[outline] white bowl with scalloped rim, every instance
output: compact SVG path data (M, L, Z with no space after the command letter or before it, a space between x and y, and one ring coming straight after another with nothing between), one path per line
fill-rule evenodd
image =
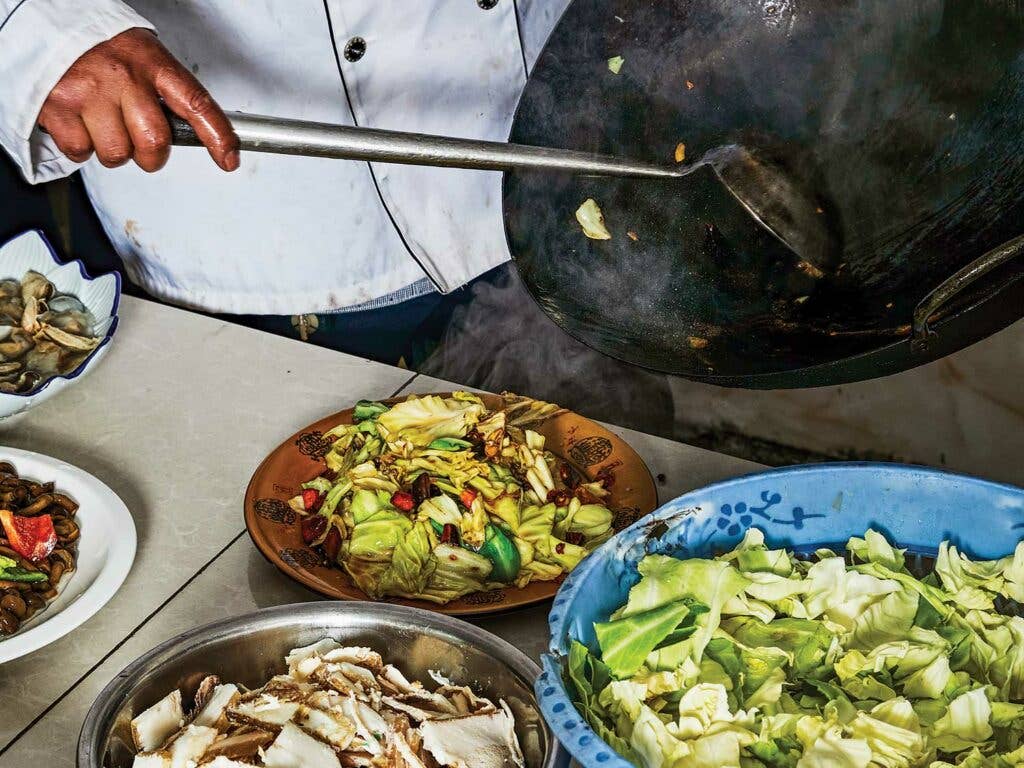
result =
M121 289L120 276L116 273L103 274L93 278L86 271L81 261L62 262L44 235L39 230L30 230L0 245L0 279L12 278L20 280L28 270L34 270L46 276L60 293L74 295L91 312L96 321L94 332L103 338L100 343L79 366L69 373L52 377L31 393L0 393L0 419L24 412L36 404L53 396L79 379L99 362L107 351L118 324L117 312Z

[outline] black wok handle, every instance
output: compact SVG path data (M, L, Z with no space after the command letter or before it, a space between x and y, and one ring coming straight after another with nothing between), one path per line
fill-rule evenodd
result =
M993 249L964 267L945 280L920 301L913 314L913 328L912 349L918 353L927 349L930 337L936 334L929 326L929 320L936 312L970 285L999 266L1018 256L1024 249L1024 234Z

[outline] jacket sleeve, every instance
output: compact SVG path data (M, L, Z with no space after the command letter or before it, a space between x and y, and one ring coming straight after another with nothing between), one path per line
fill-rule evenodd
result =
M0 0L0 140L0 144L12 157L29 183L38 183L71 174L79 166L60 153L53 141L36 126L38 115L49 93L67 70L86 51L128 29L139 27L153 29L152 25L120 0Z

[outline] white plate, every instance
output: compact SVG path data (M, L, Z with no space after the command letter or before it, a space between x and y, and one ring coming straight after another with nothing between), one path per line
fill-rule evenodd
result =
M52 643L78 627L102 608L115 594L129 573L136 552L136 531L131 514L119 497L104 484L79 468L37 453L0 446L0 461L12 462L20 476L42 482L54 481L56 490L69 496L80 505L75 517L80 529L75 570L61 579L57 597L13 635L0 639L0 663L12 660Z

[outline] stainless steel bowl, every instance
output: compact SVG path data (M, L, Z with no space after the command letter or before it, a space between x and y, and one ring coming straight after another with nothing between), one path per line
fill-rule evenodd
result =
M553 737L540 714L531 686L541 670L532 660L508 643L470 624L442 615L407 607L365 602L319 602L276 607L198 627L158 646L129 665L106 686L89 711L79 738L77 768L130 768L134 751L129 730L130 720L176 687L190 700L203 676L213 673L225 680L255 687L285 669L284 658L289 650L329 636L340 642L372 647L412 679L429 680L427 670L437 669L458 683L468 684L492 699L505 699L515 715L516 728L528 768L565 768L569 757Z

